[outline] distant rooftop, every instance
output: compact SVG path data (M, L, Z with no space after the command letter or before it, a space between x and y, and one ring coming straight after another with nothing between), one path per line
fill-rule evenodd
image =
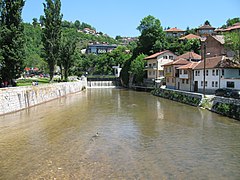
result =
M183 30L179 29L175 27L176 28L171 28L164 31L166 32L186 32Z

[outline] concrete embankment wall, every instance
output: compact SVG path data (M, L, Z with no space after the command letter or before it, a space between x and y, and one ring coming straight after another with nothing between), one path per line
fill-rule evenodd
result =
M79 92L86 88L87 86L87 80L77 82L57 83L45 85L33 86L22 87L6 88L0 89L0 115L20 110L46 102L69 94Z

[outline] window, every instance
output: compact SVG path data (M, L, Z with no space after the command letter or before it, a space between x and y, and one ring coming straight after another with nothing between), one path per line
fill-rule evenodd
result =
M228 81L227 82L227 87L230 88L234 88L235 86L234 82Z
M166 79L169 84L169 78Z
M199 77L200 75L200 70L197 71L198 75Z
M169 56L169 59L173 60L173 56Z
M218 76L218 70L216 70L216 76Z
M184 84L185 80L183 78L182 80L182 84Z
M153 71L153 75L155 75L155 71Z
M224 69L222 69L222 76L224 76Z
M152 64L149 64L149 67L152 67Z
M207 87L208 83L209 82L205 81L205 87Z
M215 70L212 70L212 76L215 76Z
M206 76L208 76L208 70L206 70Z
M218 87L218 82L216 80L215 85L215 87Z
M153 63L153 67L156 67L156 63Z
M149 72L149 76L153 75L152 74L150 70Z
M167 56L163 56L163 59L167 59Z
M189 80L187 78L186 80L186 84L189 84Z
M198 71L195 71L195 76L199 75L198 74Z
M172 68L170 66L169 68L169 72L171 72Z
M240 69L239 71L239 77L240 75Z
M187 74L187 70L184 70L184 74Z
M201 81L201 86L203 86L203 81Z
M212 87L214 87L215 83L216 82L212 81Z

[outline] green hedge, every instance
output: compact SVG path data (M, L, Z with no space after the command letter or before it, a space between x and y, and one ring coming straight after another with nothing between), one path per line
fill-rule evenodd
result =
M158 89L153 90L151 93L156 96L162 97L168 99L183 103L188 104L194 106L199 106L201 101L201 98L199 97L192 96L189 94L185 94L181 92L169 90L157 88Z
M240 105L234 104L230 104L217 102L217 103L214 104L212 108L213 111L222 115L230 117L235 119L240 120Z

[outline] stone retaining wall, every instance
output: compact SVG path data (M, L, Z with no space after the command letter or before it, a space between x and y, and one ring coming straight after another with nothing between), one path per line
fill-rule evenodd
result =
M167 89L157 88L156 89L152 91L152 94L157 96L165 98L176 101L187 104L194 106L198 106L200 105L203 98L203 96L202 94L189 92L176 90L171 89Z
M240 120L240 100L238 99L229 98L219 97L214 97L213 102L213 104L211 110L212 111L222 115L230 117L235 119Z
M20 110L46 102L72 93L80 92L87 87L87 80L77 82L57 83L45 85L21 87L7 88L0 89L0 115Z

